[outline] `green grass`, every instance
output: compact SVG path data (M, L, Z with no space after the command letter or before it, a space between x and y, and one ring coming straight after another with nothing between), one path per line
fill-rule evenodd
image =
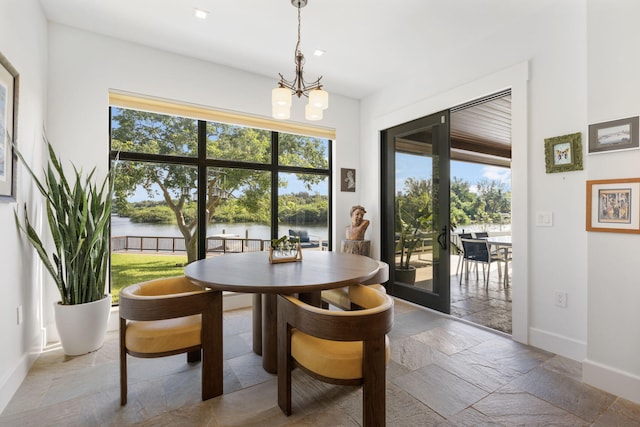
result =
M184 275L184 266L187 261L187 255L167 255L124 253L113 253L111 256L111 288L112 300L115 305L119 302L119 290L129 285L158 278Z

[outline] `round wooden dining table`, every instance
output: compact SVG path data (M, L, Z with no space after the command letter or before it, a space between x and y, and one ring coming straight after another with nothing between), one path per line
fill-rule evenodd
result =
M329 251L307 250L303 252L303 259L296 262L270 263L268 252L258 252L221 255L193 262L185 267L185 276L193 282L218 293L218 299L221 303L223 291L257 294L258 298L254 297L254 352L260 350L256 345L256 338L260 337L263 366L267 372L276 373L277 369L277 294L299 294L300 298L317 305L320 301L320 291L363 282L376 274L379 268L379 263L371 258L360 255ZM220 309L214 326L216 345L216 369L220 371L215 380L219 382L220 395L222 391L222 303L216 304ZM261 330L255 328L261 322Z

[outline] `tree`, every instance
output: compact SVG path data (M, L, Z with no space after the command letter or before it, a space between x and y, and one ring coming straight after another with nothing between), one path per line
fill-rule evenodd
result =
M511 209L510 202L510 193L505 188L504 183L494 180L482 179L477 184L477 206L476 221L487 223L501 223L503 214L510 213Z
M485 224L488 223L502 223L505 218L509 217L511 210L510 200L511 196L510 192L506 190L505 184L499 181L483 179L476 184L475 192L473 191L470 183L460 178L454 178L451 183L451 222L460 225L475 223Z
M469 182L457 177L454 177L450 185L450 212L451 222L458 224L468 224L470 221L470 210L474 203L476 196L471 191L471 186Z
M126 213L128 199L140 187L147 191L150 198L161 196L174 215L179 229L184 238L189 262L196 261L198 234L196 217L187 214L187 207L197 186L197 171L195 167L177 163L177 158L175 163L123 162L115 181L115 204L118 212ZM198 121L193 119L132 110L112 108L112 150L116 151L171 156L198 157ZM237 194L242 194L233 200L239 206L255 213L269 204L271 178L269 172L246 168L229 168L209 169L206 185L206 218L209 223L218 207ZM271 163L271 131L225 124L208 122L206 129L206 150L207 158L240 162ZM327 168L323 145L317 138L280 134L280 159L290 165L306 167ZM311 174L297 174L298 178L310 188L323 177ZM286 181L280 177L279 186L286 186Z
M433 231L432 182L431 180L411 178L407 178L404 183L404 192L396 197L396 208L395 229L399 239L397 249L400 253L399 267L405 269L409 268L411 256L418 245L423 238L422 231Z
M404 190L402 194L398 196L398 200L402 201L403 208L411 217L415 217L417 212L427 209L431 211L432 207L431 205L432 201L431 198L433 186L431 179L419 179L411 177L405 180L404 185ZM425 223L421 225L430 229L430 225Z

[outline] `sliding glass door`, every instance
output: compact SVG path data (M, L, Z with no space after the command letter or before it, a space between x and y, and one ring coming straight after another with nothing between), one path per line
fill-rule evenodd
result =
M445 111L382 131L382 198L383 202L382 257L391 267L388 289L390 294L445 313L450 313L450 297L449 280L450 276L449 239L449 205L450 201L449 184L450 161L449 138L449 112Z

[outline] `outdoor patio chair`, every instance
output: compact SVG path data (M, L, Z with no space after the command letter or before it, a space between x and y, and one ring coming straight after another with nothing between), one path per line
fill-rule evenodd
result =
M483 270L483 279L486 287L487 286L492 262L498 262L502 260L502 258L496 254L491 254L488 242L484 239L472 239L462 238L461 241L464 253L462 271L460 275L460 286L462 283L462 278L466 270L466 278L468 281L469 269L469 264L474 263L476 270L476 279L478 279L478 272L477 265L478 263L482 264ZM499 269L500 277L502 272Z
M459 256L457 265L456 270L456 275L461 274L460 269L461 268L464 254L464 250L460 239L469 239L473 238L471 233L460 233L451 235L456 237L455 241L455 245L452 245L452 252Z

